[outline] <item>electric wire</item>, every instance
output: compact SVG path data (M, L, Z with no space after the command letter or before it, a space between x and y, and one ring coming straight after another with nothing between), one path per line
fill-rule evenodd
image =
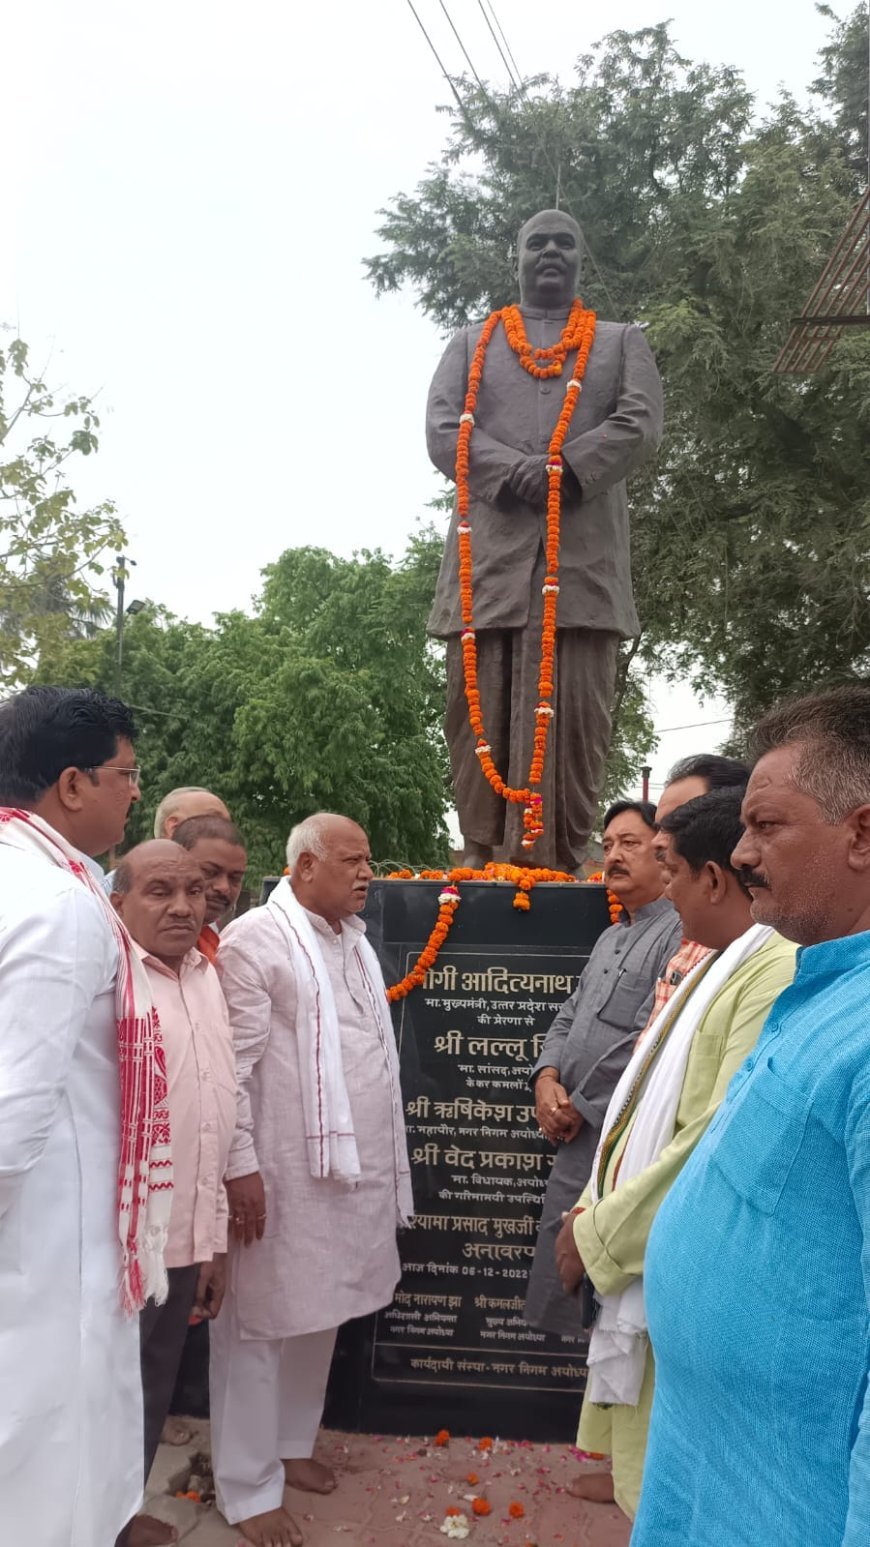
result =
M448 10L444 0L439 0L439 4L453 32L462 53L479 88L488 101L490 100L485 87L474 65L470 55L455 24Z
M523 77L504 31L501 25L492 0L487 0L488 7L491 13L497 29L505 46L505 49L510 59L521 87L523 89Z
M482 15L504 65L512 85L521 90L520 80L515 77L511 66L483 3L483 0L477 0L478 7Z
M435 59L444 78L448 83L462 115L472 135L476 132L467 112L466 108L452 78L448 72L433 41L413 3L413 0L406 0L406 3L411 11Z

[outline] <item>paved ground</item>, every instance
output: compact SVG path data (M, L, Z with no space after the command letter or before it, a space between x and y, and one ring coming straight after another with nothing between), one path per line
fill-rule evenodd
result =
M469 1520L468 1547L627 1547L631 1528L616 1507L584 1505L565 1493L565 1485L578 1471L577 1455L567 1447L494 1441L491 1451L480 1451L473 1439L455 1439L443 1448L421 1439L345 1435L324 1431L316 1454L342 1474L336 1492L324 1497L288 1491L284 1500L303 1528L308 1547L445 1547L448 1537L440 1531L448 1508L460 1508ZM238 1529L228 1526L215 1509L173 1497L167 1490L194 1450L208 1450L208 1425L195 1422L193 1442L182 1448L161 1446L149 1483L147 1510L173 1522L187 1547L243 1547ZM492 1508L488 1516L474 1516L470 1496L485 1498ZM511 1518L510 1504L523 1506L521 1518ZM477 1475L477 1484L467 1482L468 1474Z

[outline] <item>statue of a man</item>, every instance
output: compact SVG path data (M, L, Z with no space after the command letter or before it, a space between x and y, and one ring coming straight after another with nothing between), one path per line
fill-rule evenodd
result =
M595 817L608 744L619 641L636 635L639 625L632 597L626 479L654 452L662 432L662 391L655 362L641 329L634 326L599 321L561 453L561 507L554 689L542 782L543 833L530 849L523 847L523 807L506 803L486 779L469 721L462 638L464 632L459 577L459 516L454 510L428 626L430 635L447 640L448 699L445 726L467 865L499 860L575 872L583 858ZM528 782L539 696L550 443L577 366L577 351L567 354L561 375L530 375L499 323L487 347L470 435L468 480L473 620L480 705L493 764L510 785L520 789ZM533 350L558 346L576 296L581 262L581 233L573 218L547 209L533 216L520 230L518 249L520 309L526 337ZM460 330L449 343L431 384L427 414L427 440L430 457L446 478L457 478L457 444L469 383L469 371L484 324Z

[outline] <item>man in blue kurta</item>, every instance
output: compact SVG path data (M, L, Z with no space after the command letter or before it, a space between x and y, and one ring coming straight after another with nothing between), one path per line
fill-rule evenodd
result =
M659 1211L646 1257L646 1294L657 1381L644 1483L631 1547L867 1547L870 1542L870 788L870 685L856 684L772 710L756 731L758 757L744 805L745 834L733 858L753 896L753 916L801 945L795 982L776 1000L755 1050L735 1077L716 1118Z

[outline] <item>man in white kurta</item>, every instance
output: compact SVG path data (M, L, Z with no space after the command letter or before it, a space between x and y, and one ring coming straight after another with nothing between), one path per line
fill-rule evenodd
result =
M231 1217L237 1239L231 1244L225 1312L212 1329L211 1414L216 1487L223 1512L253 1541L291 1547L303 1538L283 1505L284 1484L323 1492L336 1486L329 1469L312 1460L337 1329L345 1321L388 1305L400 1275L395 1226L409 1211L410 1198L395 1049L380 972L374 1003L372 957L359 919L372 873L366 834L346 818L321 814L301 824L288 841L289 886L307 922L302 959L292 948L286 916L270 902L231 924L223 937L218 963L236 1045L240 1119L226 1175ZM309 1049L303 1017L308 999L308 958L314 954L319 981L315 1031L319 1040L324 997L332 994L340 1041L340 1062L358 1158L358 1179L341 1180L343 1134L332 1131L333 1163L327 1174L313 1174L311 1137L318 1124L310 1109Z
M114 990L119 953L103 903L73 874L35 853L19 851L0 840L0 1515L7 1541L42 1547L110 1547L123 1523L136 1509L142 1497L142 1406L137 1319L122 1312L117 1186L120 1136L119 1062ZM0 707L0 806L28 808L59 833L81 861L121 840L129 805L138 795L129 714L94 695L41 688L41 697L20 695Z

